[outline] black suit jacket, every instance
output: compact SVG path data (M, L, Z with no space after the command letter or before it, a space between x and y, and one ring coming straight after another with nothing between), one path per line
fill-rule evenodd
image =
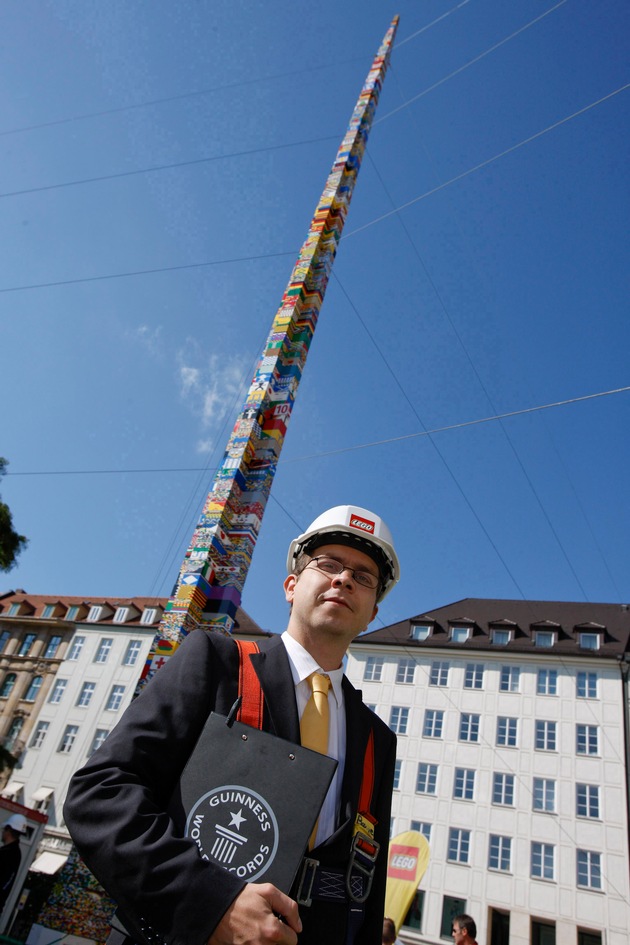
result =
M72 778L64 810L64 819L78 850L92 872L118 904L122 918L132 934L172 945L204 945L229 906L245 883L219 866L202 860L193 841L183 836L168 814L169 800L211 710L227 715L238 694L238 652L233 640L221 634L201 630L192 632L128 710L104 744ZM360 694L344 676L347 740L340 822L333 836L310 854L326 865L342 867L347 862L362 776L365 749L370 729L375 733L375 783L371 811L377 819L376 839L382 844L373 889L366 906L365 920L355 940L358 945L380 945L381 939L392 784L395 759L395 735L362 702ZM261 643L261 652L251 657L265 696L264 729L297 743L300 739L295 691L287 654L279 636ZM347 908L343 903L316 903L300 910L304 927L299 945L344 945Z

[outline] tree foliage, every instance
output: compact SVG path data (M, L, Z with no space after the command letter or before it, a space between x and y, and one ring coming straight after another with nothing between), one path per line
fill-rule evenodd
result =
M0 571L9 571L15 566L19 554L24 550L28 543L27 537L17 534L13 527L12 517L9 507L0 500ZM8 461L0 456L0 478L5 474Z

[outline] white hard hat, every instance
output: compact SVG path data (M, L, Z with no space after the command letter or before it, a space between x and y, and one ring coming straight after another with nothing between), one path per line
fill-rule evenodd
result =
M322 544L345 544L357 548L370 556L379 566L382 584L378 599L382 600L400 578L400 568L398 558L393 546L393 540L390 530L379 516L363 508L347 505L332 508L323 513L313 521L307 531L292 541L288 551L287 569L290 574L294 571L297 558L302 551L309 553Z
M3 825L3 827L8 827L17 833L25 833L27 825L26 819L23 814L12 814Z

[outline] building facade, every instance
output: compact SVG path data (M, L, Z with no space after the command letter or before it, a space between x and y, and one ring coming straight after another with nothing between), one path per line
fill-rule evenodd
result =
M466 599L357 638L351 648L346 672L368 702L399 736L391 836L411 829L420 831L429 841L429 864L401 934L406 942L450 942L452 916L465 911L475 917L483 945L621 945L627 943L630 918L628 823L628 653L630 610L620 605Z

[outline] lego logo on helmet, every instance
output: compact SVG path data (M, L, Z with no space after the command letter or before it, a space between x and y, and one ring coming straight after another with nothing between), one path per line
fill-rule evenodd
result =
M349 525L366 533L375 534L375 522L366 519L355 515L350 518Z

